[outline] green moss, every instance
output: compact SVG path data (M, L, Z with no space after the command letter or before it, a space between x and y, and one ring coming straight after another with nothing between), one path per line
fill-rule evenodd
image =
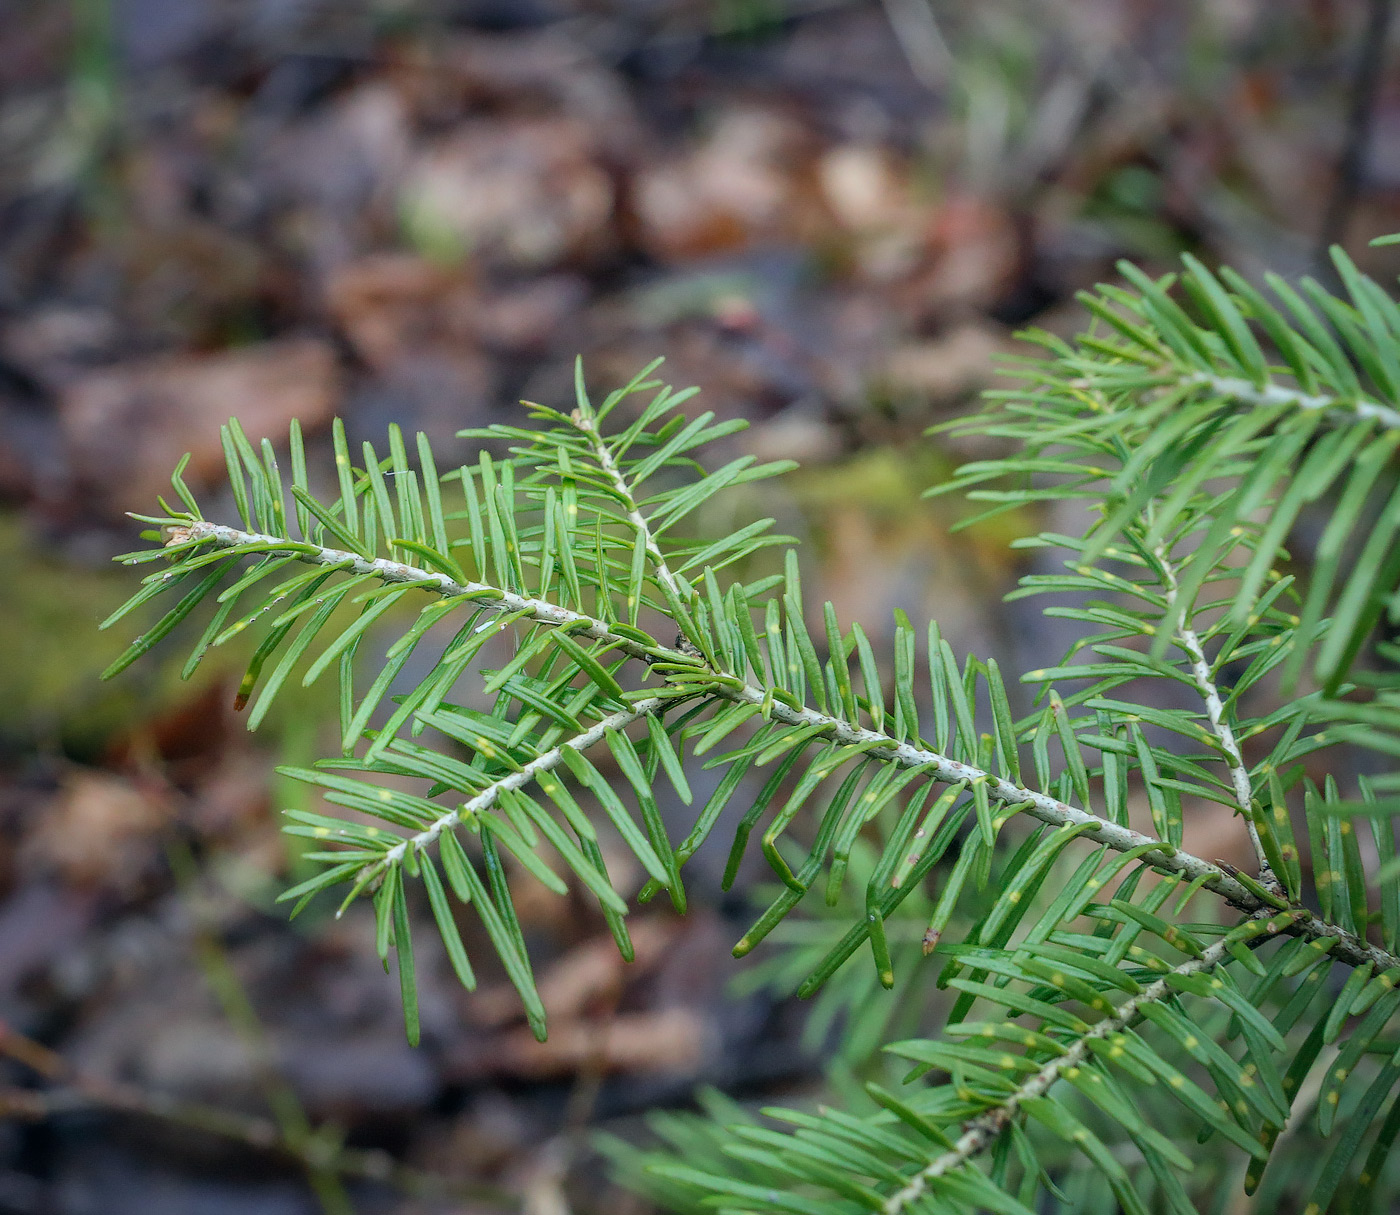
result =
M182 658L174 648L114 683L100 684L98 674L118 655L141 625L139 621L122 623L103 633L95 626L132 592L130 570L92 570L58 560L40 550L15 514L0 514L0 560L7 574L0 582L0 654L0 752L14 753L36 747L59 750L79 758L94 756L118 728L140 720L187 693L177 677Z

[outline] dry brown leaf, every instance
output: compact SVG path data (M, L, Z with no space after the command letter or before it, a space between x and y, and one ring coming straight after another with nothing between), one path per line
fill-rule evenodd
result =
M771 109L743 105L723 113L705 140L687 154L642 170L634 183L634 201L641 243L655 256L666 261L683 260L737 249L762 240L791 240L802 236L816 221L817 201L811 186L806 131L792 119Z
M168 474L187 450L193 455L186 477L197 485L221 475L223 456L218 425L236 415L255 445L263 436L284 443L288 423L296 417L310 430L329 419L338 393L335 354L325 342L295 338L212 355L165 355L90 372L70 385L60 398L60 420L76 476L107 507L149 509L157 493L168 492Z
M597 937L572 950L550 966L538 982L538 991L551 1020L571 1020L580 1017L590 1005L614 996L627 979L650 968L660 959L666 946L675 939L681 927L676 920L652 917L630 921L629 930L635 952L634 962L630 965L621 958L611 937Z
M534 269L593 258L611 246L614 187L609 175L597 162L597 144L587 127L569 117L466 123L453 135L422 153L411 167L400 196L411 227L439 242L443 233L459 242L462 250L493 264L523 269Z
M937 402L954 400L985 386L992 377L995 357L1008 346L1003 338L994 331L982 325L969 324L960 326L935 340L904 344L891 353L882 370L883 385L893 396L911 395Z
M674 919L653 917L631 920L628 925L636 956L632 964L623 961L611 936L594 937L569 950L544 969L536 985L552 1025L559 1020L570 1021L581 1017L591 1005L615 1000L623 985L646 974L662 957L668 945L674 941L682 926ZM465 1008L472 1021L482 1026L501 1026L522 1018L520 1000L514 989L504 985L475 993Z
M327 306L359 355L371 366L381 370L398 358L430 342L460 340L471 333L471 316L479 302L468 273L409 254L376 254L349 264L331 276L326 288Z
M989 308L1005 291L1018 267L1019 243L1010 213L995 201L968 195L948 197L930 217L930 261L914 281L915 303L920 309L940 311Z
M119 776L97 771L76 770L67 776L56 798L47 806L21 848L21 866L27 871L55 871L74 886L100 887L122 892L131 890L155 860L157 839L173 815L170 801L150 790L140 789Z
M851 261L862 278L875 283L894 281L911 272L919 262L926 246L930 207L916 198L911 184L908 164L896 158L887 148L868 144L840 144L825 153L816 167L824 201L839 225L852 237Z
M491 1052L491 1071L511 1076L539 1078L567 1076L586 1069L606 1072L659 1072L686 1075L697 1071L709 1048L713 1027L698 1013L690 1008L675 1007L651 1012L627 1013L591 1020L577 1020L551 1025L548 1040L539 1043L523 1026L499 1037Z

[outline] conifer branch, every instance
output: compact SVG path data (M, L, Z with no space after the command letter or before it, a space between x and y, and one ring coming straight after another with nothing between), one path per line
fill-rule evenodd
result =
M1179 619L1176 636L1191 665L1193 679L1197 690L1205 704L1209 720L1226 760L1239 810L1244 819L1258 864L1258 881L1273 894L1282 895L1282 887L1272 869L1253 819L1253 790L1250 776L1230 722L1226 720L1224 706L1199 636L1191 626L1192 610L1188 604L1177 617L1175 613L1180 586L1172 561L1163 547L1155 550L1166 591L1167 619Z
M1324 1134L1340 1108L1364 1127L1400 1076L1399 1057L1359 1099L1340 1089L1400 1004L1400 894L1388 827L1376 831L1378 911L1352 823L1335 820L1336 783L1303 791L1321 911L1294 906L1304 879L1283 798L1303 757L1356 733L1308 730L1319 700L1343 684L1400 577L1400 498L1385 473L1400 444L1400 308L1339 256L1352 302L1271 280L1280 308L1228 270L1219 278L1187 258L1188 311L1170 298L1172 283L1123 269L1138 294L1110 287L1084 301L1104 326L1071 345L1046 336L1054 359L1027 371L1030 389L958 428L1022 441L1020 453L964 466L953 482L1001 510L1058 498L1098 500L1104 516L1080 539L1047 533L1024 542L1070 549L1069 573L1027 576L1016 594L1075 592L1082 603L1051 610L1095 629L1058 667L1025 674L1052 687L1050 705L1018 725L996 663L960 659L929 625L930 727L916 683L918 638L897 613L892 684L860 624L845 631L828 603L822 640L809 635L797 566L727 586L715 575L779 538L764 518L715 539L676 526L719 490L781 471L743 455L709 473L689 453L743 425L672 413L688 395L663 388L617 432L603 425L627 395L656 387L646 370L594 411L579 369L574 412L531 406L542 431L500 425L466 435L510 443L511 457L441 477L422 434L415 470L397 427L383 459L366 443L364 470L352 467L342 427L334 428L340 500L323 504L310 494L299 430L291 436L296 540L271 444L260 455L231 421L224 442L241 529L204 521L177 468L172 482L186 512L164 506L165 549L126 555L131 564L171 559L108 623L178 585L179 600L109 668L121 671L212 597L218 605L185 669L259 620L266 627L240 688L255 726L304 657L303 685L340 663L341 756L286 774L325 789L325 800L387 825L293 809L288 830L329 849L307 854L326 868L282 896L304 901L339 883L374 896L376 952L396 955L410 1042L419 1032L408 882L421 882L455 973L469 990L476 981L452 901L472 905L540 1037L545 1017L499 849L558 895L570 887L538 853L547 845L594 895L625 958L627 902L609 878L593 820L605 814L659 888L684 910L680 870L738 794L749 802L734 833L726 885L761 821L764 856L784 886L739 945L751 947L801 903L822 871L845 932L809 968L800 990L858 1002L843 962L867 942L881 986L894 982L886 922L952 849L956 856L933 906L930 933L941 935L973 882L989 905L963 941L950 944L946 983L960 990L948 1037L1011 1035L1015 1058L988 1043L920 1040L891 1047L954 1078L914 1103L872 1091L905 1130L849 1138L861 1115L795 1115L797 1135L734 1131L721 1166L670 1168L670 1181L743 1205L814 1212L1025 1209L995 1196L1006 1174L962 1167L994 1143L1017 1150L1023 1203L1045 1172L1018 1116L1027 1114L1079 1148L1130 1207L1129 1169L1150 1165L1178 1210L1189 1204L1171 1173L1189 1162L1117 1089L1107 1064L1145 1083L1156 1073L1188 1111L1261 1162L1294 1100L1294 1072L1314 1062L1306 1046L1282 1078L1276 1062L1334 960L1354 969L1308 1041L1333 1042L1357 1015L1319 1111ZM1210 797L1243 813L1258 860L1258 879L1181 849L1181 795ZM690 804L686 763L741 732L706 764L726 769L680 846L673 844L654 792L663 777ZM1286 683L1311 659L1323 690L1252 718L1237 698L1283 663ZM1060 1100L1060 1079L1083 1092L1142 1149L1143 1161L1124 1165ZM383 616L428 591L367 689L356 689L357 651ZM1319 499L1334 503L1309 578L1279 569L1290 527ZM1113 699L1112 690L1142 676L1185 682L1205 711ZM456 634L410 691L396 694L413 649L455 616ZM1204 888L1247 917L1233 929L1181 920L1188 897ZM1179 990L1205 998L1208 1019L1227 1007L1239 1024L1238 1052L1169 996ZM1174 1041L1212 1074L1216 1101L1158 1055ZM809 851L793 868L783 832L823 802ZM1316 1188L1324 1208L1360 1137L1348 1129ZM1158 839L1127 826L1132 781L1146 784ZM1021 813L1040 824L1010 850L997 843L1002 824ZM1265 964L1245 951L1267 932L1297 937ZM454 703L461 676L475 667L489 702ZM1271 751L1251 773L1241 742L1277 731ZM498 671L482 665L508 626L520 643ZM1247 990L1217 968L1229 954L1262 980ZM1005 1009L1009 1022L967 1022L977 1000ZM551 771L563 766L598 805L586 809ZM1360 520L1378 520L1358 559L1346 556ZM1066 849L1080 837L1101 847L1066 870ZM606 747L617 764L605 774L582 753ZM1373 1157L1400 1132L1396 1115L1377 1133ZM441 489L459 476L462 506L446 509ZM1160 1044L1132 1032L1144 1017L1165 1034ZM466 750L415 741L428 727ZM664 616L666 628L639 627L639 609ZM481 828L469 855L453 828ZM1158 945L1191 955L1172 971ZM1057 680L1093 681L1061 699ZM1092 1027L1066 999L1105 1019ZM469 578L452 552L470 546ZM1146 869L1173 880L1138 884Z
M451 576L387 558L369 558L343 550L240 529L201 520L168 529L167 546L204 541L221 548L236 549L251 545L271 556L292 556L303 562L377 577L386 582L417 586L448 598L469 597L476 607L503 613L519 613L539 624L569 628L572 633L608 643L613 648L648 663L664 656L667 661L695 664L697 660L681 652L663 647L646 645L631 637L612 631L605 622L569 609L479 582L454 580Z
M1241 378L1195 373L1185 377L1183 383L1198 385L1220 396L1258 407L1294 406L1301 410L1348 413L1359 419L1374 421L1386 429L1400 429L1400 411L1361 395L1349 396L1305 392L1296 388L1272 382L1259 385Z
M502 794L524 788L541 775L565 762L566 749L582 752L603 741L610 730L620 730L673 703L675 698L648 698L634 703L631 709L620 711L602 719L589 729L568 739L511 773L494 782L467 801L445 813L423 830L394 846L369 867L370 872L398 863L412 850L418 851L435 842L442 833L490 808L498 802Z
M1165 975L1119 1005L1115 1013L1098 1022L996 1105L968 1121L952 1147L914 1174L905 1186L888 1197L882 1208L882 1215L899 1215L915 1206L929 1191L931 1182L965 1165L989 1148L1027 1102L1045 1095L1062 1076L1071 1075L1089 1056L1094 1042L1102 1041L1130 1026L1143 1006L1171 997L1176 991ZM1231 942L1227 937L1206 948L1202 956L1185 961L1170 972L1174 976L1205 974L1229 958Z
M669 567L657 539L634 497L631 486L619 468L605 440L598 430L595 417L577 408L570 416L570 421L587 438L599 467L623 502L627 518L635 530L639 541L643 543L656 574L657 579L673 609L684 605L687 597L683 592L679 579Z
M1120 852L1152 846L1142 861L1161 874L1174 875L1215 893L1246 914L1272 913L1288 906L1282 898L1262 899L1222 868L1182 849L971 765L804 707L796 709L775 701L770 708L771 717L795 726L821 726L820 737L851 745L865 745L871 757L907 768L926 768L935 780L945 783L984 783L989 799L1053 827L1084 826L1083 837ZM1369 943L1363 936L1305 912L1283 931L1311 940L1335 939L1332 955L1354 967L1370 962L1379 971L1400 966L1400 957ZM760 705L766 696L762 689L750 686L739 689L720 686L714 692L732 700Z
M814 737L865 748L873 758L905 768L924 768L936 782L982 784L991 800L1055 827L1082 826L1084 837L1120 852L1149 847L1143 861L1159 872L1198 883L1246 914L1287 907L1282 899L1264 900L1222 868L1179 848L959 760L807 707L784 704L766 688L713 672L714 680L686 680L686 690L764 708L770 718L792 726L814 728ZM483 584L457 581L448 576L389 559L370 559L348 552L201 521L170 529L169 545L203 539L230 550L256 544L267 554L283 553L312 564L372 574L390 582L418 585L446 596L472 596L474 604L501 611L526 613L529 619L601 641L648 664L661 660L684 664L698 672L708 670L700 660L681 651L643 643L610 629L607 624L581 613ZM1355 932L1310 915L1293 922L1286 931L1310 939L1336 939L1333 956L1354 966L1369 962L1380 971L1400 967L1400 957L1371 944Z

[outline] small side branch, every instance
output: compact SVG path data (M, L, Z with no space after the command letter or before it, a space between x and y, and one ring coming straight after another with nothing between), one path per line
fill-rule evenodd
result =
M588 439L599 467L625 502L628 518L649 555L659 583L670 599L683 602L680 583L669 567L647 520L642 514L625 477L617 465L605 440L591 418L576 410L571 417L572 424Z
M991 799L1051 826L1079 825L1085 827L1083 837L1121 852L1156 845L1142 860L1159 872L1195 881L1247 914L1288 909L1284 899L1264 900L1218 866L1186 851L990 773L979 768L807 708L794 708L774 701L769 707L769 717L796 726L820 726L819 736L844 744L864 746L870 757L906 767L927 767L932 778L941 782L983 782ZM1282 931L1311 940L1335 940L1331 955L1351 966L1371 963L1380 972L1400 965L1400 957L1369 943L1364 937L1303 911ZM736 688L718 685L712 693L730 700L762 706L766 700L764 690L751 686Z
M1122 1003L1114 1014L1097 1023L1062 1054L1054 1058L996 1106L964 1124L964 1131L951 1148L916 1173L905 1186L890 1196L882 1207L883 1215L898 1215L914 1207L929 1191L938 1178L966 1165L988 1148L1014 1118L1026 1102L1045 1095L1061 1076L1082 1064L1089 1056L1092 1043L1110 1037L1128 1027L1143 1006L1166 998L1175 991L1164 976ZM1174 968L1172 974L1185 976L1211 970L1229 956L1229 941L1223 939L1204 950L1201 957L1192 959Z
M1176 631L1176 639L1191 664L1193 679L1197 690L1205 704L1208 718L1226 761L1238 808L1244 819L1257 861L1259 882L1269 891L1282 895L1282 888L1267 858L1253 818L1253 792L1250 776L1232 727L1226 717L1223 702L1215 682L1199 636L1191 626L1191 612L1188 608L1182 611L1180 623ZM1177 604L1179 584L1168 554L1159 548L1156 553L1163 574L1169 617Z
M644 546L654 571L656 580L666 599L676 623L690 644L703 651L705 639L698 634L691 621L687 602L690 596L684 592L682 581L670 568L649 522L643 514L628 482L615 460L602 434L598 431L595 417L576 409L571 416L571 422L588 441L600 470L609 481L625 505L628 521L636 531L637 542Z
M401 861L409 849L420 850L435 842L441 834L477 813L487 810L498 801L502 793L520 789L563 762L566 748L581 752L602 741L610 730L621 730L672 702L665 698L650 698L633 703L632 709L620 711L602 719L591 728L557 745L516 771L494 782L468 801L445 813L423 830L389 849L370 869L384 868Z

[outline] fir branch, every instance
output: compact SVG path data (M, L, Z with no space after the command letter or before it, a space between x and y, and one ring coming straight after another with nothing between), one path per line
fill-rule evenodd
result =
M587 438L598 465L624 505L627 519L631 523L650 558L658 580L673 610L682 609L688 597L684 592L679 579L669 567L658 541L635 499L628 482L616 463L608 446L596 425L596 417L577 408L570 416L570 421Z
M965 1123L961 1134L951 1148L916 1172L905 1186L888 1197L881 1208L881 1215L899 1215L915 1206L929 1191L931 1182L963 1166L988 1149L1015 1117L1025 1103L1048 1093L1055 1082L1088 1059L1093 1042L1101 1041L1129 1027L1144 1006L1173 996L1177 992L1165 975L1124 1001L1111 1016L1105 1017L998 1103ZM1230 957L1231 938L1224 938L1205 949L1200 957L1190 959L1172 970L1173 977L1208 973ZM1261 935L1256 942L1269 939Z
M435 842L442 833L495 805L502 795L525 787L541 775L565 762L566 749L582 752L603 741L610 730L620 730L675 702L675 698L653 698L635 701L631 709L620 711L602 719L589 729L568 739L521 767L489 785L481 792L462 804L445 813L423 830L394 846L368 868L370 874L402 860L410 850L418 851Z
M539 624L562 627L604 642L644 662L682 663L702 677L685 685L687 690L761 708L773 719L791 726L812 728L812 736L867 749L870 757L905 768L923 768L937 782L983 784L990 800L1055 827L1081 826L1084 837L1121 852L1156 846L1143 860L1155 870L1201 885L1246 914L1287 906L1281 899L1271 902L1261 898L1219 866L1172 845L956 759L807 707L786 705L769 689L714 672L694 656L664 647L645 644L610 629L606 623L574 611L483 584L468 582L385 558L369 559L347 552L201 521L170 528L169 545L204 540L231 550L254 544L266 555L286 554L313 565L331 566L380 577L386 581L416 585L447 596L472 595L474 604L507 612L522 612ZM1287 932L1310 939L1336 939L1333 956L1354 966L1370 962L1378 972L1400 967L1400 958L1371 944L1355 932L1310 915L1291 924ZM713 682L703 678L703 671L715 676Z
M572 626L571 632L601 641L647 664L663 656L669 662L696 663L694 659L678 650L648 645L610 629L605 622L575 611L480 582L457 580L444 573L431 571L387 558L370 558L343 550L239 529L202 520L168 528L167 547L206 542L225 549L255 549L270 557L291 556L304 563L376 577L386 582L412 585L448 597L470 597L476 607L503 613L519 613L536 623L558 627Z
M871 752L876 758L908 768L927 767L942 783L985 783L990 797L1006 806L1022 808L1033 817L1053 826L1091 825L1084 835L1123 852L1152 843L1152 839L1039 793L1019 787L977 768L805 707L788 706L774 700L770 690L747 683L743 688L717 687L713 691L733 701L765 707L771 717L797 727L820 727L820 736L846 745L876 746ZM579 408L569 420L589 439L599 464L627 505L628 517L648 551L669 597L681 601L680 587L667 565L655 536L635 502L589 412ZM1217 867L1162 843L1163 856L1150 862L1162 872L1176 872L1190 881L1204 878L1204 885L1244 910L1255 910L1261 905L1248 890ZM1236 757L1238 753L1227 723L1219 722L1223 728ZM1248 776L1245 772L1245 817L1249 821ZM1213 723L1219 720L1220 701L1216 696ZM1187 628L1183 633L1197 646L1194 634Z
M994 1143L1021 1153L1023 1197L1044 1173L1017 1115L1030 1114L1082 1148L1127 1204L1127 1173L1049 1092L1059 1080L1082 1087L1077 1067L1121 1044L1158 1055L1130 1032L1137 1019L1191 1019L1163 1002L1182 989L1239 1019L1243 1059L1210 1042L1220 1111L1193 1087L1185 1106L1260 1161L1292 1103L1293 1070L1315 1060L1305 1046L1284 1082L1274 1060L1334 960L1354 970L1309 1040L1333 1042L1349 1016L1365 1013L1329 1083L1330 1127L1344 1080L1400 1003L1400 888L1381 859L1381 946L1372 945L1364 860L1349 823L1319 817L1336 784L1304 796L1321 908L1316 914L1283 899L1269 856L1297 899L1302 879L1283 796L1299 758L1345 734L1303 734L1314 696L1251 720L1236 699L1283 660L1298 666L1321 638L1317 668L1339 687L1400 576L1400 491L1382 511L1350 584L1342 552L1400 439L1400 311L1344 261L1338 262L1356 305L1274 284L1288 316L1228 271L1222 283L1188 258L1189 313L1168 297L1171 284L1125 270L1139 294L1107 288L1089 306L1115 333L1089 335L1028 375L1033 390L964 428L1022 440L1022 455L965 466L954 486L1010 478L1010 488L976 492L1001 508L1056 498L1099 498L1104 515L1082 540L1046 534L1027 542L1073 549L1070 575L1028 577L1017 595L1050 589L1108 597L1056 612L1101 630L1081 643L1098 658L1024 677L1096 681L1017 725L996 663L960 662L930 625L931 731L921 735L913 626L897 615L893 701L867 634L825 610L825 657L808 634L794 554L783 574L723 587L715 573L775 539L763 519L720 540L677 540L676 524L719 489L777 472L744 456L709 474L687 453L741 424L665 415L690 394L663 389L620 434L601 425L627 393L651 388L644 373L594 411L579 375L574 413L532 407L548 430L495 427L479 436L517 441L510 459L460 471L464 510L445 512L428 441L419 435L422 494L396 429L384 462L370 448L358 474L336 429L341 500L316 503L293 460L301 539L288 535L281 475L230 426L229 466L243 528L207 523L175 477L190 514L147 520L166 527L164 548L126 556L131 563L173 559L114 618L179 585L181 599L112 666L118 671L172 631L232 573L193 659L282 605L249 663L244 695L274 660L249 721L254 725L305 655L307 684L339 660L343 757L288 774L327 789L326 799L388 825L294 811L292 833L328 842L323 872L283 896L302 899L351 881L350 901L375 885L376 952L396 951L410 1041L417 1041L417 1004L407 882L421 879L457 977L476 985L448 896L474 904L539 1036L545 1019L502 861L506 851L556 894L569 887L536 852L547 843L594 893L625 958L627 904L609 879L589 813L550 772L566 764L680 910L680 872L753 768L770 768L736 830L726 884L764 815L763 851L784 889L739 946L751 947L801 902L824 867L837 916L859 915L802 986L815 991L868 939L881 985L894 976L884 921L952 848L959 855L933 909L930 934L942 933L969 882L996 892L941 979L961 991L949 1021L984 1034L964 1019L976 1000L1040 1016L1048 1028L1011 1062L984 1046L922 1042L892 1049L949 1071L954 1085L931 1094L930 1119L892 1098L889 1106L920 1139L873 1138L863 1147L796 1136L775 1153L734 1142L731 1156L766 1163L760 1187L720 1169L672 1178L767 1207L835 1212L815 1195L824 1187L886 1215L981 1206L1006 1176L963 1167ZM1181 849L1181 794L1209 796L1243 813L1259 860L1259 880ZM728 769L681 846L672 845L653 792L662 771L687 804L686 745L699 757L741 728L739 747L708 761ZM1299 616L1278 605L1294 583L1277 570L1289 526L1345 476ZM361 698L354 684L356 650L384 615L421 588L429 597ZM778 845L793 817L846 765L803 864L791 869ZM1110 690L1141 675L1185 682L1205 707L1167 709L1110 699ZM459 631L411 693L389 696L412 650L452 614ZM1186 1159L1115 1097L1102 1107L1138 1143L1155 1172ZM1214 927L1181 921L1187 898L1204 888L1249 918L1208 947ZM1128 827L1127 797L1134 771L1150 792L1157 839ZM485 710L445 699L474 663L493 702ZM1282 735L1260 771L1259 795L1240 743L1270 729ZM1271 1024L1263 1009L1272 989L1324 957ZM480 666L494 636L517 626L521 643L499 671ZM1040 823L1008 855L996 847L1001 826L1018 813ZM471 759L402 737L410 722L462 743ZM1077 837L1122 856L1087 855L1061 882L1060 858ZM1231 955L1262 981L1246 994L1227 974L1201 978ZM1280 384L1251 327L1265 328L1298 387ZM314 654L311 644L343 603L360 615ZM1246 951L1267 933L1296 937L1266 966ZM272 574L282 578L258 605L233 618L238 597ZM637 625L641 607L680 629L672 646ZM1350 1131L1324 1170L1329 1193L1360 1137ZM422 780L424 795L326 770ZM605 777L582 753L606 744L618 767ZM457 826L480 827L480 862L461 849ZM1148 725L1188 740L1185 754L1144 736ZM1247 658L1233 689L1218 685L1216 669ZM1373 1111L1392 1082L1386 1071L1358 1108ZM1190 1053L1215 1030L1186 1028L1177 1039ZM1077 1000L1105 1019L1092 1028L1060 1000ZM1094 903L1096 890L1130 866L1114 898ZM381 730L368 725L386 697L399 703ZM773 1169L814 1199L773 1189ZM1205 586L1230 579L1226 597L1206 604ZM859 861L879 817L884 844ZM1133 894L1147 869L1171 878ZM978 732L984 690L995 733ZM1157 946L1191 955L1172 971ZM1035 778L1022 778L1022 746L1034 755ZM471 548L470 579L452 550Z
M1160 873L1177 876L1215 893L1246 914L1272 913L1287 906L1283 899L1263 900L1220 867L1177 847L976 767L929 750L806 708L795 708L773 701L769 715L792 726L820 726L817 736L848 745L864 745L872 758L907 768L926 768L934 779L946 783L983 784L990 800L1054 827L1083 826L1082 837L1121 852L1156 846L1143 857L1143 862ZM1331 955L1355 967L1370 962L1380 972L1400 965L1400 957L1367 942L1363 936L1307 913L1290 923L1284 932L1311 940L1336 939ZM758 687L730 688L720 686L715 693L735 701L761 705L767 694Z
M1179 616L1176 637L1190 663L1195 686L1205 704L1209 721L1226 759L1239 810L1245 821L1258 864L1258 880L1269 892L1282 896L1283 890L1267 858L1253 818L1253 791L1250 777L1232 727L1226 716L1223 702L1200 638L1192 626L1192 609L1186 606ZM1166 591L1168 620L1173 618L1180 587L1170 556L1162 546L1155 550Z
M1301 410L1332 412L1378 423L1386 429L1400 429L1400 411L1361 395L1351 396L1327 394L1310 394L1297 388L1271 381L1261 386L1240 378L1191 372L1176 381L1185 385L1199 385L1213 394L1246 404L1261 407L1292 405Z

